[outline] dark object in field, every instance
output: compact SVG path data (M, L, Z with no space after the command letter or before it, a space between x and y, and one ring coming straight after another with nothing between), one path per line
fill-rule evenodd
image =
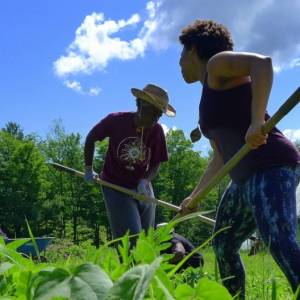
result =
M170 247L162 251L162 253L169 254L174 254L174 256L169 262L173 264L178 264L181 260L195 249L195 246L187 239L183 236L175 232L172 233L171 245ZM203 256L199 251L197 251L185 262L179 270L183 270L189 267L198 268L196 267L201 267L204 265L204 261Z
M37 257L38 257L38 255L36 251L33 243L31 239L30 240L24 243L24 244L17 248L17 252L21 253L24 257L32 257L33 259ZM34 238L38 248L39 253L40 253L46 250L47 247L51 242L53 238L54 237L36 237L38 238ZM4 238L5 243L7 244L17 240L19 239ZM42 259L43 261L43 257L41 257Z

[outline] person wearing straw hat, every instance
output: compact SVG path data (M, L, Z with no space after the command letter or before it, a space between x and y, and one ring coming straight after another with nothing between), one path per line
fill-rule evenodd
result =
M257 53L234 52L230 33L225 26L210 20L197 20L184 28L179 38L183 48L179 62L184 80L188 83L200 82L203 86L199 109L199 124L203 135L209 139L213 149L212 159L198 184L190 195L181 202L182 214L190 213L195 208L194 201L221 167L246 143L252 149L230 172L231 182L224 193L217 211L214 233L225 227L230 227L217 235L212 241L222 279L226 278L223 283L232 295L239 294L240 299L245 299L245 272L239 253L240 246L257 228L264 242L270 250L271 254L286 276L295 292L300 283L300 249L297 241L296 228L295 192L300 179L300 155L297 149L277 128L273 128L268 135L264 135L261 130L262 126L269 117L266 108L272 85L273 73L271 58ZM200 136L198 127L191 136Z
M100 178L106 181L127 188L135 190L150 197L154 197L151 181L154 178L158 171L160 163L168 160L168 153L164 133L162 128L158 121L163 113L170 117L174 117L176 113L175 109L170 105L167 91L156 85L152 84L148 84L142 89L132 88L131 91L136 100L137 108L137 112L122 112L112 113L107 116L91 129L86 138L84 151L85 163L85 180L91 183L98 174L93 171L93 160L95 145L95 141L101 141L106 138L109 138L109 144ZM121 237L128 231L133 235L154 226L155 212L155 205L151 203L140 202L125 194L106 187L102 187L106 209L113 239Z

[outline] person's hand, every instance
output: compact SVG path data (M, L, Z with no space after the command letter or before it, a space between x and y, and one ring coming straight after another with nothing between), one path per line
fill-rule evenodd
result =
M190 133L190 138L193 143L194 143L200 140L201 136L201 132L198 126L197 128L193 129Z
M189 196L189 197L186 198L181 202L180 206L181 210L179 212L180 215L183 216L197 211L197 205L193 205L192 207L189 207L190 204L193 200L193 198Z
M251 149L256 149L260 146L267 143L267 141L268 135L262 133L262 127L264 123L265 122L252 122L249 127L245 136L245 140L248 145L249 145Z
M138 193L139 193L148 197L154 198L154 194L151 182L148 180L144 178L139 181L137 188Z
M94 171L92 166L85 166L85 172L84 177L85 181L90 183L94 182L95 179L100 177L99 176L95 171Z

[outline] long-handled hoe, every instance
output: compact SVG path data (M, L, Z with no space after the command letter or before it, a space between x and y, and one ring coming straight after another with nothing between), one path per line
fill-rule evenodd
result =
M164 201L146 196L132 190L110 183L99 178L95 178L94 180L95 184L100 185L111 188L120 192L127 194L140 201L150 202L166 208L178 213L180 211L180 207ZM84 173L69 167L53 162L48 161L47 164L52 166L57 169L82 178L84 177ZM215 224L214 220L209 218L205 216L200 212L197 214L201 221L211 225Z
M251 149L246 143L213 177L203 190L194 199L189 205L189 209L190 208L196 207L199 202L230 172ZM181 208L172 204L158 199L145 196L134 191L96 178L95 180L95 184L102 185L127 194L140 201L144 201L151 202L171 210L177 213L175 219L181 217L180 212ZM270 132L275 125L299 103L300 99L300 86L284 103L272 117L264 124L262 128L262 132L266 134ZM57 169L83 178L84 174L81 172L54 162L49 162L47 163ZM205 216L204 217L204 213L198 212L197 215L202 222L212 225L216 224L214 220Z

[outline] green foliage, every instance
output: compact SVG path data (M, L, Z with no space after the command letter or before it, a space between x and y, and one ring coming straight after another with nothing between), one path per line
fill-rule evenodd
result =
M220 285L216 282L208 279L206 278L201 278L196 286L197 287L193 288L185 284L181 285L177 287L175 293L176 299L185 299L210 300L228 300L232 299L232 298L228 292L224 287Z
M8 122L2 130L2 131L7 133L17 139L22 140L24 139L24 133L20 125L14 122Z
M176 285L172 275L168 275L167 271L175 267L167 263L168 257L159 255L160 249L165 248L170 237L170 225L153 231L148 235L141 233L134 248L130 250L129 243L129 235L122 238L118 246L119 250L104 244L98 251L94 248L93 255L89 254L84 258L88 261L77 263L71 258L65 262L61 262L58 266L47 264L35 264L30 260L26 260L13 250L6 247L2 239L0 251L3 258L0 262L0 291L3 296L29 300L42 299L101 299L105 300L122 299L126 300L157 299L217 299L231 299L225 289L217 283L202 277L198 280L193 289L186 284ZM186 294L189 298L181 298Z
M47 184L45 180L45 174L46 170L43 157L32 141L22 140L17 139L6 132L0 132L0 204L2 211L0 218L0 224L4 224L8 233L13 232L18 235L27 231L24 222L25 216L29 219L35 232L37 231L37 225L43 198L43 190L47 188Z
M31 299L40 300L50 300L54 297L64 297L64 298L77 300L82 299L105 299L109 289L114 285L105 272L102 271L100 267L89 263L85 263L76 267L73 269L56 268L52 270L45 270L41 271L36 275L31 287L33 291Z
M117 247L111 247L106 244L97 249L94 247L86 250L81 260L74 256L70 256L68 260L48 264L42 263L36 264L32 261L24 258L12 249L19 245L15 244L11 249L4 245L3 239L0 239L0 287L1 299L118 299L125 299L186 300L191 299L212 300L220 300L233 299L214 277L214 256L211 250L205 249L203 253L205 258L205 269L194 269L190 268L180 273L172 274L173 265L168 264L168 258L159 256L159 249L166 247L170 236L170 229L174 225L168 225L150 233L147 237L142 233L137 240L136 247L130 250L128 246L128 235L121 239L118 252ZM264 253L253 257L242 254L248 271L247 290L247 300L273 300L292 299L292 293L284 276L268 254ZM149 253L150 248L154 248Z
M161 259L157 258L152 264L148 265L142 265L136 266L131 269L125 273L122 277L117 280L114 285L109 291L106 300L119 300L121 296L123 300L139 300L144 299L144 297L157 269L159 268Z

